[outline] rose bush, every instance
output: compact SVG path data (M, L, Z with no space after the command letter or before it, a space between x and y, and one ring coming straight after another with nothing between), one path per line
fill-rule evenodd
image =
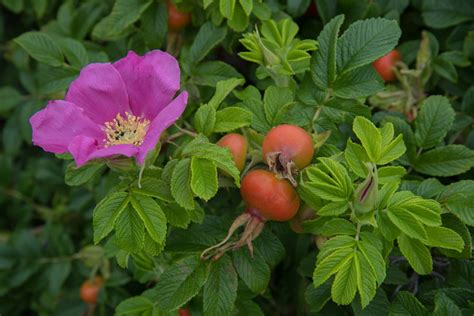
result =
M474 5L472 1L412 0L395 1L371 0L63 0L0 0L0 208L0 315L471 315L474 311L474 264L472 257L474 214L474 65Z

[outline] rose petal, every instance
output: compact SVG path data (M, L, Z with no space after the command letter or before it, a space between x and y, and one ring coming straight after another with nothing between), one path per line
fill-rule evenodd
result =
M170 103L180 86L180 71L178 63L174 57L167 53L158 50L154 50L146 54L142 57L130 51L126 57L113 64L120 73L125 83L130 102L130 106L134 115L139 116L143 116L152 121L156 116L166 105Z
M161 133L175 122L182 114L185 110L188 98L188 92L182 92L166 107L160 112L152 122L148 130L137 157L137 161L139 164L143 164L146 157L149 152L154 149L159 140Z
M72 103L60 100L50 101L44 109L34 114L30 119L30 123L32 127L32 138L33 144L41 147L46 151L56 153L64 153L68 151L68 146L72 139L78 135L85 135L93 139L101 140L105 136L98 125L89 119L84 113L83 109Z
M105 148L99 148L97 141L92 138L84 136L78 136L73 139L68 148L69 151L74 158L77 166L79 167L92 160L101 158L105 158L119 155L124 156L131 157L137 155L138 151L138 147L131 145L124 145L126 144L112 146Z
M124 82L116 68L111 63L95 63L87 66L81 71L79 77L73 81L64 100L74 103L84 109L84 113L92 119L95 123L101 124L113 120L118 113L124 114L125 112L130 111L129 101Z

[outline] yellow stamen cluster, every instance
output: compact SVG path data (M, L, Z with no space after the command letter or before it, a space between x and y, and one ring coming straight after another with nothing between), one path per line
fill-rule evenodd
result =
M125 144L131 144L136 146L140 146L143 141L150 123L150 121L144 118L133 115L125 111L125 118L119 112L116 117L113 121L107 122L103 125L105 125L103 129L106 135L106 139L104 139L105 147L109 147L114 145Z

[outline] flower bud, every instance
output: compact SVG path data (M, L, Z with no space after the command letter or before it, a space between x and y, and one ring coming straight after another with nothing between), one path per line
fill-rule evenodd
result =
M366 164L369 172L367 178L363 182L359 184L354 193L353 201L353 205L357 215L363 215L373 211L378 198L378 178L376 166L373 164Z

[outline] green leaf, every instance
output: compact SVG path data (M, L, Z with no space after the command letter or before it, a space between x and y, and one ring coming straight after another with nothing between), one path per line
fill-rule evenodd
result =
M325 205L321 208L317 210L318 215L323 216L337 216L342 214L348 210L349 206L348 201L346 200L340 200L342 201L337 201L331 202Z
M318 287L314 287L313 284L309 284L305 292L305 298L306 302L309 306L310 312L319 312L331 298L331 286L330 280Z
M357 231L356 232L356 228L353 223L347 220L340 218L333 218L326 222L323 226L320 231L320 234L324 236L347 235L356 235ZM347 204L346 207L347 209Z
M153 1L147 0L130 1L126 0L117 0L114 5L110 14L99 21L92 30L92 36L104 40L116 40L125 37L130 33L134 23L138 21L151 5ZM143 42L143 37L140 35L140 41ZM150 14L148 13L144 15Z
M354 254L354 262L356 270L357 284L357 290L358 288L362 308L365 308L371 301L375 297L377 288L376 283L374 270L372 268L368 259L363 255L359 252Z
M319 158L320 164L309 167L305 169L305 174L309 179L302 185L305 187L310 189L313 193L318 195L321 198L332 201L346 201L351 195L353 190L351 181L346 169L340 163L329 158Z
M240 277L253 293L260 293L264 291L267 286L270 279L270 270L268 265L263 258L258 252L254 252L253 258L247 248L241 248L233 252L233 262L236 269Z
M241 32L245 31L249 23L249 18L241 6L239 2L235 7L234 10L232 18L227 21L228 26L237 32ZM231 0L234 1L236 0Z
M65 184L72 186L76 186L83 185L91 179L103 169L104 164L100 163L90 163L82 167L78 168L74 162L72 162L66 167L65 178Z
M58 92L64 92L68 87L72 81L76 78L78 74L78 70L71 68L66 68L48 67L45 69L39 71L40 78L38 79L39 83L39 87L38 92L44 94L50 94Z
M187 228L191 220L191 213L195 212L195 210L187 210L175 203L169 203L161 204L162 209L165 214L168 223L173 226L181 228Z
M5 113L10 110L14 108L22 99L21 95L17 90L12 87L8 86L2 86L4 87L0 87L0 113Z
M115 314L117 316L129 316L142 315L146 313L151 313L153 309L153 302L147 298L142 296L136 296L124 300L116 307Z
M454 301L450 299L447 295L441 292L437 292L435 298L435 307L434 309L433 316L462 316L463 314L460 308L456 305Z
M191 160L187 158L178 162L176 166L173 171L171 179L171 190L172 194L176 201L179 205L186 209L194 209L194 198L193 193L191 187L191 169L190 171Z
M460 235L454 231L448 228L442 227L425 227L427 233L427 237L426 244L434 247L438 247L442 248L455 250L459 252L464 248L464 242Z
M4 6L10 10L15 13L19 13L23 11L24 7L24 0L3 0L1 1Z
M421 109L415 121L415 129L416 127L415 136L417 145L423 149L427 149L436 146L443 140L452 124L453 123L455 114L447 98L443 96L430 96L421 103Z
M216 194L218 189L217 174L217 168L215 163L211 160L193 157L191 159L191 187L194 193L199 197L207 201L211 198Z
M233 78L243 79L242 75L230 65L221 61L209 61L201 63L193 70L193 74L192 79L195 84L200 85L214 87L221 81L224 81L228 79Z
M370 117L370 110L368 107L357 100L350 99L332 98L328 102L324 103L323 108L323 113L336 123L350 122L358 115L366 117Z
M360 316L384 315L388 315L389 311L390 301L389 301L385 292L382 288L377 288L376 294L372 301L366 307L362 307L360 303L356 300L353 301L351 305L355 315Z
M405 291L400 291L397 295L395 299L391 304L390 309L389 316L428 316L429 314L427 309L419 302L417 298L410 293Z
M283 88L274 86L269 86L265 91L263 100L265 105L263 105L267 121L273 126L277 124L276 120L279 112L293 103L294 99L293 94L291 90L287 88Z
M166 202L170 202L174 201L170 189L169 184L162 180L150 177L143 177L140 183L142 188L138 188L137 183L135 183L136 186L131 187L131 192L134 193L147 196L161 200Z
M348 139L346 147L344 154L345 159L352 171L358 176L362 178L367 177L368 172L366 164L369 160L366 152L362 146L353 142L349 139Z
M248 16L252 13L253 5L253 0L239 0L239 2L246 15Z
M401 156L406 152L406 148L404 143L403 140L403 135L399 134L394 140L387 144L383 144L382 151L381 155L377 162L377 164L382 165L384 165L397 159Z
M412 215L419 221L424 224L430 226L437 226L441 225L441 219L440 215L441 211L441 207L438 202L434 200L424 199L420 197L414 195L410 192L404 191L395 193L392 197L388 205L389 211L398 212L402 209L408 211Z
M311 72L312 78L316 85L321 89L332 87L336 77L336 49L339 30L344 20L344 15L339 15L326 24L318 37L319 48L313 55L311 62Z
M424 22L430 27L438 29L453 26L467 21L474 20L474 4L469 0L461 0L453 2L452 1L434 0L423 1L423 9L422 14Z
M219 133L223 133L232 131L236 129L250 125L252 121L252 113L246 109L234 106L230 107L227 107L224 109L217 111L216 116L216 122L213 131Z
M158 204L151 198L146 196L140 195L133 195L133 193L130 197L131 204L143 222L146 229L148 233L153 240L159 244L162 244L165 240L167 228L165 215Z
M452 213L457 216L465 223L470 226L474 226L474 214L472 206L474 202L474 181L470 180L464 180L454 183L450 184L442 193L440 197L440 201L445 201L446 208Z
M400 166L387 166L381 168L377 170L379 183L382 184L397 182L400 182L402 177L406 174L406 169Z
M439 249L443 254L449 257L456 258L465 258L467 259L471 257L472 241L471 234L469 230L463 222L457 217L453 214L446 213L448 214L443 214L442 218L443 222L443 226L450 229L454 231L461 236L464 242L464 247L460 254L457 250L443 249Z
M213 132L216 122L216 110L212 105L206 104L200 107L196 112L194 118L194 125L197 131L205 135L209 135Z
M358 249L360 254L359 257L364 257L368 266L370 267L375 277L375 281L379 284L382 284L386 276L386 264L381 252L381 249L376 247L375 245L371 243L374 239L375 241L377 237L370 233L367 236L371 239L365 238L357 243Z
M374 69L372 65L367 65L347 72L337 77L334 86L334 95L337 97L347 99L352 99L370 96L375 94L383 89L384 87L383 81Z
M42 32L32 31L23 34L15 39L15 42L19 45L33 58L38 61L55 67L63 65L64 61L64 57L62 51L55 42L54 39L47 34Z
M447 146L435 148L420 155L413 168L418 172L432 176L438 176L445 177L457 175L465 172L471 169L474 165L474 151L462 145L447 145Z
M189 60L196 64L197 64L208 55L210 51L226 38L227 30L225 27L218 27L214 26L212 22L210 21L201 26L191 46L189 56Z
M426 232L423 226L411 212L404 208L391 208L388 212L388 217L391 221L396 226L403 232L411 237L423 240L427 238Z
M221 81L217 83L215 92L213 96L209 102L208 103L209 105L214 107L217 110L220 105L224 100L237 86L241 86L245 83L245 79L231 78L224 81Z
M234 182L239 188L240 184L240 173L235 164L233 160L233 157L229 149L217 146L217 145L209 143L189 143L183 150L183 155L189 156L193 156L213 161L217 167L234 178ZM178 185L175 189L178 190Z
M92 32L92 36L104 40L114 40L123 37L127 28L140 19L143 12L149 7L152 2L151 0L138 0L134 1L126 0L116 0L112 9L111 13L96 24Z
M143 38L148 48L152 49L156 49L161 48L166 37L168 29L168 22L167 7L166 3L156 2L152 2L148 9L144 11L140 19Z
M235 3L236 5L236 0L220 0L219 5L220 13L225 17L229 19L231 19L234 13Z
M156 297L157 303L164 311L171 311L176 309L185 304L197 294L206 282L209 270L207 265L197 256L191 256L174 262L160 277L159 281L156 288Z
M331 245L326 242L322 248L327 250L330 254L323 257L322 252L318 255L318 260L313 275L313 283L315 287L321 285L335 273L339 271L347 262L351 261L355 250L351 247L346 247L352 243L346 243L338 248L331 247ZM330 239L331 240L337 238L337 237Z
M452 82L453 83L457 83L458 79L458 74L456 68L452 63L448 61L443 58L438 57L433 59L432 65L433 71L440 76Z
M371 162L377 162L381 154L382 150L382 137L380 132L372 122L365 118L359 116L354 119L353 130L356 135L360 141L367 154L367 155Z
M127 206L129 202L129 197L128 193L124 192L114 192L106 197L98 203L94 210L93 215L94 243L97 244L104 238L113 230L115 223L117 219Z
M396 21L379 18L372 18L366 20L358 21L350 25L350 26L340 38L337 44L338 50L337 62L338 76L360 67L371 63L377 59L385 55L395 47L401 34L401 31Z
M237 296L238 280L237 274L234 268L231 260L228 255L225 255L218 260L212 263L210 268L209 277L204 287L203 302L203 312L207 315L221 315L223 316L230 315L233 310L235 301Z
M144 246L145 234L145 227L142 220L136 212L130 207L132 206L127 206L120 214L115 223L115 241L117 245L122 249L127 251L131 253L137 253L141 251Z
M83 44L79 41L69 38L61 38L60 40L56 39L56 43L58 43L68 62L75 68L80 69L88 64L89 64L89 56L86 49Z
M402 233L398 238L398 244L401 252L407 259L413 269L419 274L423 275L430 274L432 270L432 258L429 249L420 241L416 239L413 239Z
M351 303L354 299L357 289L357 261L356 257L357 255L354 251L349 257L340 268L337 273L333 283L331 289L332 298L334 302L340 305L346 305Z

